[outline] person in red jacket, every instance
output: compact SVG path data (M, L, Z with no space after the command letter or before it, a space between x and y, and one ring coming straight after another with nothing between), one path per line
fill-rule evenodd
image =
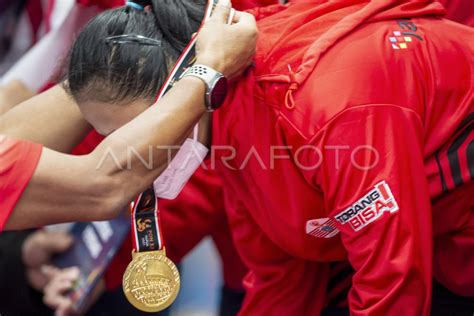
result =
M250 271L245 281L247 294L241 315L316 315L323 307L329 262L348 258L355 271L349 296L351 315L430 315L432 275L452 291L467 296L474 296L474 251L473 181L473 104L472 29L443 20L444 9L437 3L430 1L297 1L270 13L264 10L256 10L260 33L255 66L232 90L228 98L229 112L215 114L213 128L213 144L231 149L217 151L217 168L223 179L231 226L237 246Z
M261 34L254 67L239 82L234 84L227 98L227 112L216 113L213 120L214 161L223 180L224 198L234 237L240 254L251 270L245 280L247 294L241 315L318 315L325 304L330 262L348 259L355 270L349 298L351 313L355 315L429 315L433 275L450 290L466 296L473 296L473 203L472 140L472 46L468 44L473 30L440 18L444 13L442 6L433 1L366 1L360 0L325 2L310 0L255 10ZM108 77L99 75L100 89L92 85L85 95L94 100L105 89L118 89ZM91 64L105 60L92 58ZM146 100L135 101L146 105ZM107 63L110 67L121 64Z
M443 6L431 1L355 1L333 2L305 1L255 10L261 34L254 68L232 88L228 97L228 112L216 113L213 120L213 138L215 162L224 184L224 196L234 238L240 253L250 270L244 282L247 292L242 315L298 315L319 314L324 307L331 262L348 258L355 271L349 298L351 313L355 315L429 315L433 275L453 292L469 296L473 288L472 196L465 193L472 191L472 88L470 58L473 49L466 44L473 30L442 20ZM101 77L101 84L113 89L106 77ZM88 90L91 99L96 94Z

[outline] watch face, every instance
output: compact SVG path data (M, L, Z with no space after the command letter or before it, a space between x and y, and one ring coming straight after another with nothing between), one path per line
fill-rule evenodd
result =
M210 98L212 109L216 109L220 107L224 101L226 97L228 89L228 83L226 78L224 77L220 77L216 82L212 90Z

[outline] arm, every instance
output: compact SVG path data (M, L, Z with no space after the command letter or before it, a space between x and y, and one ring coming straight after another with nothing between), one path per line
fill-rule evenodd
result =
M186 77L181 80L156 104L127 124L110 135L91 154L84 156L71 156L44 149L37 168L33 176L6 225L6 229L15 229L57 222L106 219L113 217L135 196L149 186L165 167L168 162L167 150L159 150L156 146L167 146L179 144L185 139L190 129L199 119L205 111L204 102L205 83L196 78ZM198 54L198 62L207 64L231 77L249 64L254 51L256 40L256 23L250 15L240 14L236 23L232 25L225 25L229 9L217 7L213 17L199 34L200 48ZM129 153L132 147L135 153Z
M321 169L317 171L314 181L323 189L329 217L336 222L344 245L348 252L348 258L355 271L349 297L351 315L428 315L430 308L432 269L432 253L431 208L426 177L424 173L423 152L423 126L420 117L413 111L394 105L367 105L349 108L334 118L319 134L314 144L325 150L329 146L348 146L337 155L332 151L326 151Z
M32 90L28 89L20 80L14 80L4 86L0 86L0 115L6 112L18 104L34 96L36 94Z
M39 143L51 149L63 152L70 152L74 146L80 142L91 129L90 125L86 122L74 101L69 97L64 89L58 85L45 92L27 100L0 116L0 133L13 138L24 139Z
M205 111L203 96L206 88L200 79L187 77L182 80L155 106L151 107L132 121L116 131L104 140L91 154L84 156L75 156L59 153L44 147L38 166L25 191L6 225L6 229L27 227L54 222L84 220L88 221L111 218L140 192L147 188L166 166L168 153L164 150L158 150L156 146L167 146L179 144L185 139L189 129ZM149 164L149 149L152 158ZM139 159L144 159L146 163Z

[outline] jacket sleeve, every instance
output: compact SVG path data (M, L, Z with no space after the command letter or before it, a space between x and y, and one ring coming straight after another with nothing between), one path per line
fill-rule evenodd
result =
M317 159L322 158L319 168L311 175L311 181L323 190L328 216L334 220L348 254L348 258L355 271L349 297L351 315L429 315L432 277L432 254L431 209L427 181L424 173L423 152L423 125L417 113L395 105L366 105L350 107L335 117L311 140L322 154Z

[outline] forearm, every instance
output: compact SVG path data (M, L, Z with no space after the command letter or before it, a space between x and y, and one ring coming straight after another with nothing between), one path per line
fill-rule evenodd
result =
M154 105L131 122L114 132L102 142L90 156L95 162L94 168L100 177L109 177L113 183L117 183L123 191L119 194L130 199L146 188L155 180L170 161L170 153L176 152L176 148L184 141L192 128L205 112L204 100L205 86L201 80L193 77L186 77L179 81L175 86L158 104Z
M0 134L4 134L13 138L24 139L43 144L47 147L62 152L70 152L74 146L80 142L91 129L90 125L86 122L74 101L69 97L62 87L57 86L24 102L0 116Z
M168 163L168 150L164 148L181 144L193 126L205 112L204 101L205 84L197 78L185 78L178 83L159 103L153 106L131 122L116 131L106 138L91 154L83 156L74 156L63 154L44 148L36 171L6 225L5 230L19 229L59 222L100 220L115 217L138 194L151 185Z
M74 156L63 154L44 148L35 172L6 224L5 229L15 229L43 225L57 222L98 220L112 218L138 194L151 185L169 161L169 147L181 144L205 111L204 103L205 85L199 78L185 77L175 84L173 88L156 104L106 138L91 154L83 156ZM233 25L227 25L230 6L221 5L216 7L212 17L198 34L197 63L208 65L230 78L242 72L250 63L255 51L257 32L255 21L250 15L243 13L235 14ZM62 142L59 146L46 137L38 142L62 151L71 144L72 135L65 135L75 130L74 135L85 134L88 126L84 122L78 110L64 92L55 90L69 106L65 112L69 116L67 123L59 124L64 120L64 116L57 117L56 126L50 134L64 138L68 136L67 142ZM38 141L35 135L16 130L13 126L6 127L7 118L0 118L0 133L8 130L7 135ZM39 128L50 129L54 126L42 124L31 132L37 132ZM77 124L76 128L70 128L71 124ZM17 134L25 134L29 137L22 137ZM19 113L15 109L9 112Z

